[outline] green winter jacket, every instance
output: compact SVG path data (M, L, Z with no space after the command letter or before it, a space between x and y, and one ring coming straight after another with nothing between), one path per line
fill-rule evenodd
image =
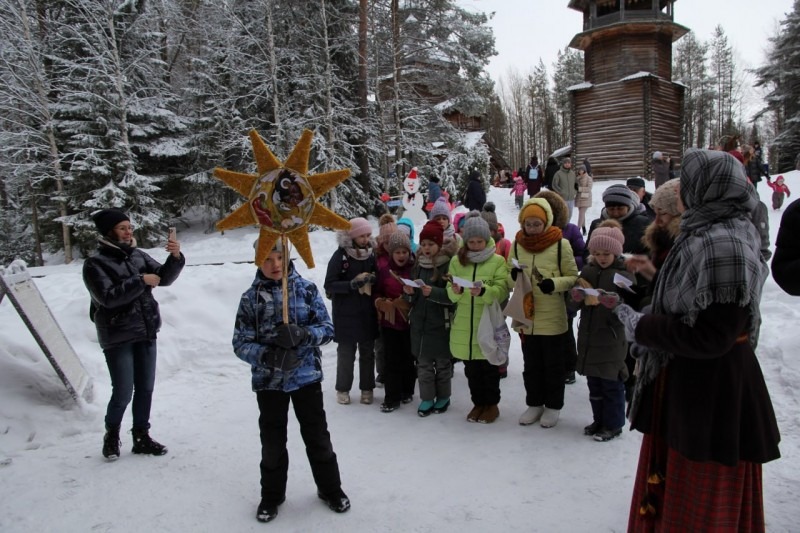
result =
M505 261L502 256L495 254L482 263L462 265L456 255L450 262L449 273L454 276L473 281L481 280L485 289L482 295L475 297L471 296L469 290L465 289L459 296L452 291L452 283L447 283L447 292L450 300L456 304L456 310L454 320L451 328L449 341L451 353L455 358L466 360L485 359L478 344L477 332L484 306L494 301L503 302L508 296L508 271ZM494 243L490 241L489 246L494 247Z
M415 289L414 294L407 297L411 304L409 316L412 354L417 358L424 356L434 357L445 354L449 355L449 336L453 313L453 305L448 296L446 288L447 283L443 276L448 273L449 261L435 268L423 268L416 264L412 273L412 279L420 279L427 285L431 286L431 294L427 297L423 296L421 289ZM437 271L436 281L431 281Z
M541 252L534 254L526 250L516 241L512 244L508 260L509 270L513 265L512 260L516 258L520 265L526 265L523 274L531 277L531 283L534 299L534 316L533 325L529 327L520 327L516 330L526 335L557 335L566 332L568 327L567 313L564 293L572 288L579 274L571 246L568 240L560 239L560 265L558 260L559 254L559 243L555 243ZM544 278L551 278L556 286L552 294L544 294L539 288L533 274L534 266ZM548 202L542 198L533 198L526 201L525 205L536 203L544 209L548 216L547 229L552 225L552 211ZM514 282L509 275L508 282L513 287Z

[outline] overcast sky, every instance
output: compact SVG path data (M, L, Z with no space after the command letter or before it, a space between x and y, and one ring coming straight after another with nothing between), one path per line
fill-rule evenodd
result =
M495 32L497 56L492 59L488 68L489 73L496 82L507 74L510 68L516 68L520 74L526 74L542 59L551 74L558 51L563 49L582 28L582 14L567 7L570 0L459 0L460 4L471 9L495 14L490 23ZM705 41L710 38L716 25L722 25L743 66L750 68L763 64L768 37L774 34L779 22L792 7L792 0L677 0L674 5L675 22L691 29L698 39Z

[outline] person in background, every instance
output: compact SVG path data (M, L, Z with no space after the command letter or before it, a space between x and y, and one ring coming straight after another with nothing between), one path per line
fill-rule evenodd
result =
M796 200L789 204L782 216L775 245L775 252L772 262L772 275L777 284L786 292L793 296L800 296L800 200Z
M261 446L261 500L255 516L259 522L269 522L278 516L278 507L285 501L289 462L287 447L288 408L291 401L297 418L319 497L335 512L342 513L350 509L350 500L342 490L337 457L332 446L323 404L321 382L323 378L320 347L332 339L334 330L322 297L313 283L301 277L291 262L286 270L288 293L283 295L284 261L288 261L279 240L258 270L250 287L242 295L236 315L232 344L236 356L251 365L252 385L258 403ZM283 323L281 311L285 297L288 304L289 323Z
M450 281L447 286L448 298L457 306L449 337L450 349L452 356L463 361L473 406L467 416L468 422L492 423L499 417L500 386L500 374L497 366L491 364L484 356L479 345L477 332L484 307L495 302L502 302L508 298L507 272L506 263L495 252L488 225L477 210L466 214L463 230L464 245L452 259L449 268L451 278L461 278L473 283L479 281L480 285L466 288Z
M481 210L486 201L486 194L481 183L480 174L477 169L470 170L467 186L464 195L463 205L470 210Z
M428 221L420 232L420 245L416 263L412 270L410 279L423 281L423 286L419 287L403 286L403 290L411 305L409 316L412 352L416 360L417 376L421 401L417 410L419 417L426 417L433 413L444 413L450 405L451 389L451 382L453 374L452 359L449 347L449 336L453 313L452 303L448 298L446 289L449 264L452 256L443 250L443 228L435 221Z
M652 155L652 166L655 184L656 189L669 180L669 165L660 151L655 151Z
M742 150L746 174L748 178L755 188L758 184L758 183L762 181L763 168L759 158L756 156L754 148L748 145L743 145Z
M590 255L589 263L582 269L576 287L571 290L572 300L579 303L581 315L578 336L578 373L586 376L593 417L593 422L584 428L584 434L593 437L595 441L605 442L620 436L625 422L625 384L629 372L625 363L628 347L622 323L611 313L613 308L626 293L616 284L619 277L626 278L632 285L635 281L634 276L626 271L622 253L624 238L619 223L614 220L607 220L597 228L588 244ZM587 296L583 289L587 288L605 291L598 296Z
M443 251L451 256L455 254L461 245L460 238L456 231L451 219L451 212L450 205L445 198L440 198L434 205L430 213L429 219L439 224L443 229L443 243L442 245Z
M562 162L561 167L553 177L550 189L560 195L564 200L568 207L568 221L572 220L571 219L577 192L577 183L575 173L571 170L572 166L571 158L566 157Z
M548 159L546 164L544 178L543 187L551 189L553 177L560 168L560 164L556 158L551 156Z
M524 195L528 188L521 177L519 176L514 178L514 183L509 193L514 195L515 204L519 210L521 207L524 200Z
M532 155L529 163L522 176L526 188L529 196L531 197L538 193L542 186L544 177L543 172L536 155ZM521 203L519 205L521 208Z
M408 236L411 243L412 254L416 254L418 246L416 242L414 242L415 234L415 227L414 223L410 218L402 217L397 220L397 228Z
M778 175L774 182L771 181L769 176L767 176L767 185L773 190L772 199L772 205L774 210L779 210L782 206L785 198L790 196L790 191L787 185L785 185L784 178L782 175Z
M650 201L652 197L652 193L647 192L644 179L637 177L626 179L626 186L638 196L640 208L639 211L644 213L650 221L654 220L656 215L654 211L650 205Z
M760 325L760 302L768 268L759 251L759 237L748 217L757 200L741 166L730 154L717 151L688 150L684 157L678 192L678 210L682 214L681 231L658 274L650 311L642 315L623 303L613 311L624 325L625 335L638 357L639 376L629 412L632 428L644 433L629 516L628 531L693 531L710 530L765 531L762 485L762 464L779 458L780 433L766 384L755 353Z
M120 428L126 408L133 397L132 416L133 453L159 456L167 453L167 448L149 436L152 397L155 381L157 353L156 337L161 325L159 309L152 292L155 287L171 285L178 277L185 263L179 242L170 236L165 247L169 254L163 266L137 247L133 234L134 229L127 214L117 209L103 209L92 216L99 234L97 253L85 260L83 267L83 281L91 296L90 317L95 324L99 343L103 351L111 379L112 393L107 406L105 418L106 431L102 451L103 456L110 462L120 457Z
M372 236L372 227L366 219L358 217L350 220L351 230L338 232L337 236L339 247L333 254L328 263L324 287L331 300L334 330L334 340L337 344L337 366L336 379L337 403L344 405L351 404L350 392L354 378L354 366L357 349L359 354L359 388L361 392L360 400L361 404L372 404L375 385L375 367L374 346L378 333L377 315L372 301L371 288L376 282L377 265L374 251L376 244Z
M505 237L505 233L504 228L502 224L498 222L497 229L492 238L494 239L496 243L495 248L496 254L501 256L505 259L507 259L510 252L511 242Z
M516 282L518 275L530 276L532 289L532 325L516 328L521 338L524 363L523 378L526 394L525 402L528 407L519 418L519 425L530 425L540 421L541 427L550 428L557 425L564 400L566 364L564 347L569 338L567 313L564 295L574 284L579 274L570 244L563 238L561 229L553 225L553 214L550 205L544 198L535 197L526 201L518 217L520 225L508 262L510 270L509 283Z
M435 175L429 177L428 184L428 188L426 202L426 207L429 212L434 204L442 194L442 190L439 184L439 178Z
M374 250L377 266L377 259L383 256L388 256L386 245L390 236L398 230L397 224L393 215L387 213L379 218L379 226L378 235L376 238L376 246ZM384 347L382 328L379 322L379 335L374 344L376 376L376 387L384 387L385 364Z
M582 269L584 265L585 242L580 230L575 224L568 222L568 212L567 205L559 195L553 191L543 190L536 197L545 199L551 207L553 218L552 225L562 230L562 237L570 243L578 271ZM565 364L565 384L574 384L576 380L575 372L577 361L576 339L574 334L573 321L577 313L568 305L567 312L568 321L567 338L563 345Z
M592 205L592 195L593 179L584 163L578 166L576 179L576 183L578 188L575 200L575 207L578 208L578 216L577 225L580 229L583 235L586 235L586 231L585 220L586 212Z

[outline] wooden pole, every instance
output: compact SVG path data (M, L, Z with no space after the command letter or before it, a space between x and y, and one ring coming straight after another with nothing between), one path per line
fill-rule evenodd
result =
M288 289L289 260L290 254L288 236L284 233L281 234L282 254L282 268L283 272L282 277L282 317L284 325L289 323L288 298L289 298Z

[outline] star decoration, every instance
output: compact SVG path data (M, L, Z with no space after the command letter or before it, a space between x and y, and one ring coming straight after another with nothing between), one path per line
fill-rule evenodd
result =
M215 225L219 231L251 225L260 225L260 231L256 256L256 265L262 265L278 239L284 236L290 240L308 267L315 268L306 225L313 224L333 229L350 229L348 221L317 202L318 198L349 177L351 171L347 169L308 175L308 162L313 134L310 130L304 130L286 161L282 163L276 158L256 131L252 129L249 134L257 166L257 174L247 174L219 168L214 169L214 176L248 199L245 203Z

